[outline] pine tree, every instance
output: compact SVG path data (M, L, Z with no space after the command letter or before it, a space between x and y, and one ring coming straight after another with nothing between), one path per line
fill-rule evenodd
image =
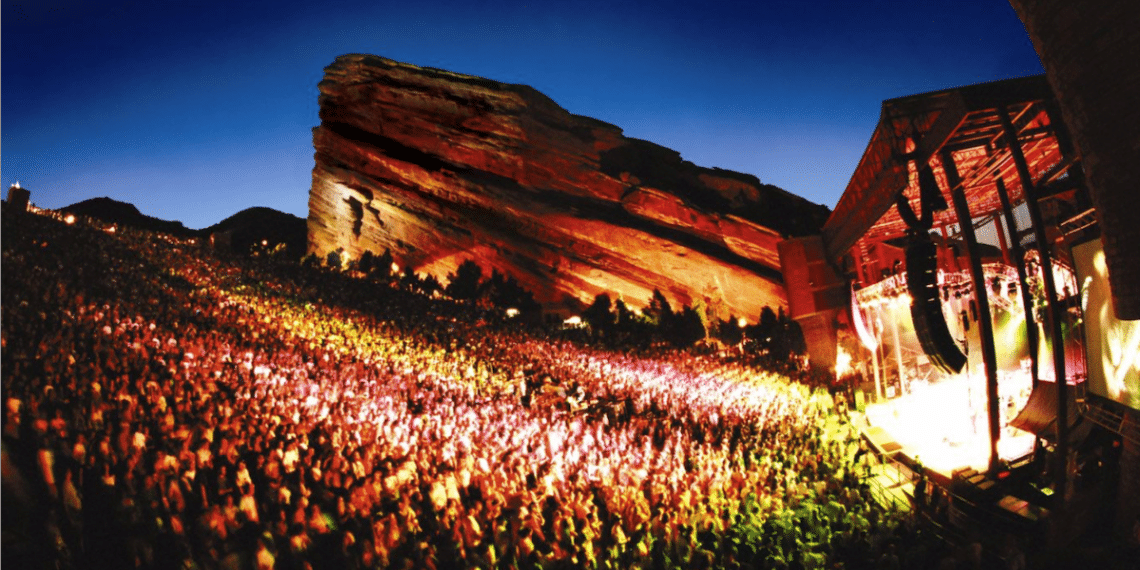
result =
M357 268L366 275L370 275L374 267L375 257L371 250L365 250L358 261Z
M582 317L594 330L604 331L610 329L613 325L615 320L614 315L611 311L612 302L608 294L602 293L595 297L594 302L582 313Z
M469 300L474 299L478 296L483 273L478 264L472 260L466 260L458 266L455 273L448 275L448 283L444 290L447 295L458 300Z
M329 253L326 257L326 265L330 268L340 270L343 264L341 253L343 252L343 248L338 248L337 250L331 251Z

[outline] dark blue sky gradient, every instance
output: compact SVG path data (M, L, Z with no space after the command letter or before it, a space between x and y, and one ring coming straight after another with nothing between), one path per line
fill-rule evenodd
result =
M136 204L144 213L202 228L249 206L268 206L305 217L313 158L310 129L318 124L316 87L325 67L340 53L361 52L537 88L571 112L614 123L629 135L673 148L698 165L742 171L831 208L845 187L877 122L881 100L974 83L1042 73L1041 65L1012 7L999 0L860 1L840 2L456 2L234 2L138 1L70 2L2 0L2 172L4 188L19 179L39 206L57 208L90 197L107 196Z

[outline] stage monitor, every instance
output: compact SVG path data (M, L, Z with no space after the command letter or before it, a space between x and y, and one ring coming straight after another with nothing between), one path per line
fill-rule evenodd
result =
M1090 393L1136 409L1140 411L1140 320L1122 321L1115 317L1102 242L1099 238L1071 248L1081 289L1081 304L1083 309L1087 356L1088 388Z

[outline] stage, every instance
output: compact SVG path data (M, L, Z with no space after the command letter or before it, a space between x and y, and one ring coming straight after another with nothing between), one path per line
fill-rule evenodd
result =
M947 478L956 470L970 467L983 472L988 468L990 454L989 428L987 419L984 375L975 374L961 374L934 382L912 382L906 395L866 405L864 435L881 454L893 456L900 454ZM1010 374L1003 373L999 383L1001 434L997 445L1000 459L1011 461L1022 458L1033 451L1036 436L1008 424L1026 404L1032 387L1029 375L1020 371Z

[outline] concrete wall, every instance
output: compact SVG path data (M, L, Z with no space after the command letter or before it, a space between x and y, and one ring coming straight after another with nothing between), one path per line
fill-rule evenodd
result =
M833 370L836 363L838 338L836 318L839 313L847 309L849 298L846 280L828 263L821 235L783 240L778 245L781 266L788 298L790 316L799 323L803 332L813 369Z

